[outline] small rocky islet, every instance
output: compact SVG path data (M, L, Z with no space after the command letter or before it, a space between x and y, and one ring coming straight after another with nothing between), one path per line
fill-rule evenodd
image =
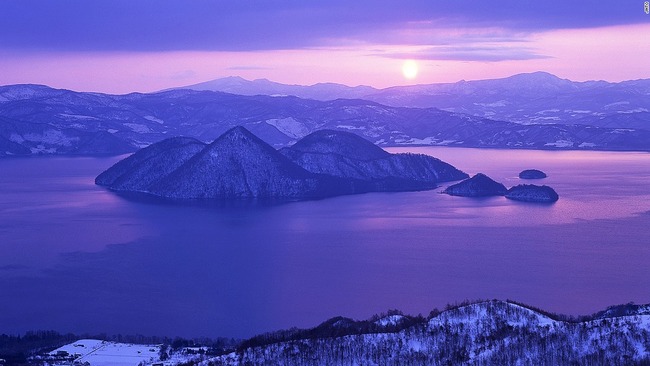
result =
M546 173L540 170L536 169L528 169L521 171L518 175L520 179L542 179L547 177Z
M483 173L478 173L472 177L450 186L445 189L444 193L454 196L471 197L503 196L507 193L507 189L504 185L493 180Z
M509 199L519 201L537 203L552 203L558 200L559 196L553 188L545 185L523 184L514 186L508 189L502 184L495 181L483 173L479 173L471 177L448 187L442 192L453 196L472 197L504 196ZM534 170L543 174L546 176L543 172ZM521 178L524 179L532 179L530 178ZM533 173L538 176L538 173Z
M506 194L505 197L509 199L526 202L549 203L556 202L559 198L559 196L555 190L549 186L543 185L541 186L529 184L522 184L510 188Z

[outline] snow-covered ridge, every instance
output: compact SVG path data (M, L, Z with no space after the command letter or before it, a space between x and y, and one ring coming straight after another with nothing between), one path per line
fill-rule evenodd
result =
M506 94L495 99L494 92L504 83L513 83L516 79L482 85L489 97L461 94L448 104L432 107L406 103L407 107L387 103L402 98L409 92L386 89L386 94L372 94L377 100L343 99L323 101L293 97L271 97L259 92L249 96L207 91L177 90L146 94L113 95L94 93L84 93L32 85L0 86L0 155L58 154L63 155L123 154L173 136L188 136L204 141L212 141L228 129L238 125L244 126L275 148L285 147L308 134L322 129L347 130L384 146L407 145L443 145L471 147L545 149L634 150L650 151L650 126L647 121L650 107L647 97L625 104L614 104L605 110L589 96L584 103L572 98L559 105L544 102L529 104L517 102L518 92L510 100ZM44 135L46 131L56 131L69 141L69 145L55 144L45 137L35 140L27 137ZM559 81L548 75L533 75L531 86L542 79L544 85L566 85L565 81ZM634 86L621 84L616 88L623 94ZM449 98L438 95L431 100L443 102ZM621 98L613 97L608 103L619 103ZM533 88L529 91L534 94L539 90ZM530 83L522 83L527 89ZM264 86L256 83L255 88Z
M144 345L112 342L90 339L79 340L41 356L32 357L33 362L50 365L88 365L93 366L116 365L206 365L401 365L628 365L647 364L650 360L650 305L638 305L630 304L614 306L590 316L576 318L553 314L511 301L490 300L451 306L442 311L435 310L427 317L405 315L395 310L361 321L343 317L332 318L311 329L292 329L263 334L237 344L217 349L195 345L191 347L172 348L167 345Z
M611 318L601 318L606 312L581 319L574 319L556 315L550 315L513 302L491 300L451 308L441 312L433 312L428 319L413 318L403 326L384 331L368 328L363 332L363 322L349 322L349 333L336 336L327 336L325 330L321 329L324 336L316 337L313 333L296 331L292 333L293 338L277 342L263 342L272 340L273 334L259 339L260 344L247 343L237 351L204 361L203 365L241 365L245 364L268 365L447 365L553 365L576 364L625 365L650 361L650 315L646 314L650 306L626 307L627 315Z

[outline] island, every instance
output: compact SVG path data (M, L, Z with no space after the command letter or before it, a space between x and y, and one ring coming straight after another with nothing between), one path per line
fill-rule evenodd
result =
M540 170L534 169L529 169L521 171L518 175L520 179L542 179L547 177L546 173Z
M509 189L505 196L508 199L527 202L546 203L552 203L558 201L559 196L553 188L545 185L541 186L529 184L524 184L515 186Z
M325 198L340 195L386 191L408 191L433 189L441 182L460 180L469 176L449 164L430 156L417 154L391 154L368 141L350 132L327 130L318 131L306 136L290 147L278 151L243 127L237 126L225 132L209 145L189 137L174 137L151 145L120 161L97 177L95 183L119 192L132 192L172 199L213 199L274 198L294 200Z
M478 173L472 177L450 186L442 192L453 196L472 197L504 196L508 191L504 185L493 180L483 173Z

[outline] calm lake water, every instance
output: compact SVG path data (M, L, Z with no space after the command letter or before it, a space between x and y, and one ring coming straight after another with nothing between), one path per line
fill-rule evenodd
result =
M0 333L21 333L28 330L53 329L62 332L187 336L219 336L246 337L267 331L291 327L311 327L331 317L340 315L360 319L391 309L425 315L434 308L469 299L513 299L556 312L575 315L592 313L610 305L631 302L650 303L650 153L512 151L422 147L389 149L426 153L440 158L471 174L483 172L508 186L522 183L516 176L521 169L536 168L546 171L550 178L538 182L554 187L561 197L554 205L523 204L502 198L470 199L439 194L444 187L427 192L377 193L277 205L183 205L138 201L122 197L93 184L94 177L120 158L58 158L0 159Z

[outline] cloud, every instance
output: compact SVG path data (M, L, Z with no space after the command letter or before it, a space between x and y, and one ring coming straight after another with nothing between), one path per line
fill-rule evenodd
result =
M253 70L268 70L273 69L269 67L253 66L247 66L243 65L241 66L236 66L228 67L227 70L238 70L242 71Z
M535 49L521 47L481 46L464 45L460 46L442 46L430 47L423 50L409 52L393 53L389 52L373 54L376 56L399 59L432 60L478 61L488 62L492 62L516 60L528 60L552 58L552 57L536 53Z
M239 0L235 1L215 0L93 0L2 0L0 4L0 22L4 30L0 35L0 48L20 50L92 51L243 51L297 49L315 47L342 41L368 42L401 29L407 30L415 24L427 23L439 28L485 28L496 27L514 32L539 32L552 29L585 28L649 22L648 16L643 13L642 2L633 1L555 0L544 1L506 0L484 2L473 0L404 0L400 1L378 0L362 0L353 2L341 0ZM421 39L414 37L403 41L409 44L424 44Z
M172 74L170 78L170 79L175 80L184 80L193 78L197 76L196 72L192 70L185 70L183 71L177 72Z

